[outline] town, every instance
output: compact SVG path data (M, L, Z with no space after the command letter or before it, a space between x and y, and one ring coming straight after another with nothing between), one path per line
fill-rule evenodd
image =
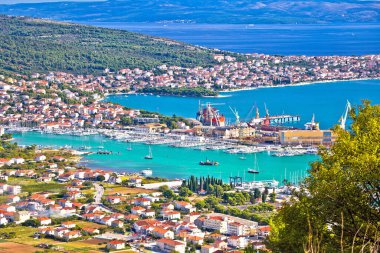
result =
M36 73L30 76L31 80L40 81L39 85L46 86L53 84L65 84L84 92L95 92L102 94L124 92L138 92L148 87L158 88L162 87L177 88L186 87L190 88L203 87L208 89L225 90L290 85L301 83L309 83L321 81L379 78L379 55L355 56L276 56L260 54L247 54L244 61L239 61L229 55L219 54L214 54L214 59L221 63L207 68L203 67L187 68L176 66L162 65L150 70L143 70L138 68L114 70L105 69L102 76L84 75L76 75L60 72L54 72L47 74L40 74ZM74 98L75 94L65 91L68 98ZM21 81L26 76L20 76Z
M233 183L227 184L216 178L208 176L199 178L193 177L183 181L170 181L158 178L144 177L137 174L128 174L102 170L93 170L76 165L76 155L64 149L56 150L39 149L34 146L21 147L9 142L11 134L3 134L1 143L2 147L0 163L0 224L1 228L0 237L14 243L23 243L20 249L31 253L36 247L58 251L79 251L83 248L102 251L121 250L164 252L192 252L199 251L203 253L220 252L233 252L251 245L256 250L265 250L264 240L270 233L268 222L272 213L288 200L293 186L289 184L281 188L267 187L256 188L251 191L238 190Z
M201 87L207 90L221 90L282 85L293 85L302 82L379 78L379 55L359 56L328 56L324 57L290 56L246 55L246 61L240 62L228 55L219 54L214 56L221 64L213 67L193 69L162 65L153 70L147 71L139 69L123 69L116 72L106 69L102 76L86 76L57 72L27 76L20 75L11 77L0 76L0 123L11 131L22 126L26 130L80 134L101 133L111 137L115 136L122 137L123 133L103 130L132 130L128 133L139 140L149 139L149 144L159 144L164 143L181 147L187 147L229 149L228 143L220 143L204 146L207 142L203 137L220 137L224 140L238 141L242 144L276 143L283 145L332 145L334 137L324 138L332 132L317 129L317 123L307 132L294 132L292 128L271 127L272 119L268 112L260 118L259 111L249 124L239 124L238 112L234 112L236 119L235 124L228 125L220 121L217 109L208 104L206 110L216 112L208 122L202 122L202 118L192 119L164 116L157 113L128 108L102 100L105 95L123 92L140 92L146 88L152 87L158 89L164 87L172 89L185 87L191 89ZM165 137L152 137L153 134L172 134ZM230 152L245 152L243 146ZM294 120L293 115L287 119ZM187 138L186 143L180 142ZM280 116L279 120L286 119ZM141 139L141 133L145 134ZM283 150L277 150L283 154Z

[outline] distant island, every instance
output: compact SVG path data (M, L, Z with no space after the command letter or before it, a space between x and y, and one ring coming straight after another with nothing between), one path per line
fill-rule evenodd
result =
M72 92L78 92L82 97L85 93L97 91L101 97L107 93L141 92L162 95L187 96L217 96L219 91L291 85L338 80L371 79L380 77L379 65L380 55L348 56L288 56L257 54L240 54L209 49L162 38L154 37L118 30L24 17L0 16L0 74L20 80L39 81L63 85ZM2 78L8 83L6 78Z
M332 0L305 1L291 0L276 0L254 1L249 0L233 1L224 1L220 0L210 1L197 0L185 1L171 1L153 0L149 1L137 0L108 0L96 2L75 2L63 1L55 3L32 3L9 5L0 5L0 13L11 15L28 16L61 20L70 20L76 22L149 22L172 23L241 24L326 24L359 23L375 23L380 21L378 1L368 1L346 0L342 1Z

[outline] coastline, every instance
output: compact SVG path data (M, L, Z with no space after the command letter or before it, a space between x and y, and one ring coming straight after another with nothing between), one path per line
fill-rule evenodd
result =
M17 138L29 139L28 143L43 139L39 148L49 149L48 145L54 142L55 146L50 148L56 149L57 147L68 143L73 146L67 148L73 150L80 148L80 145L87 145L94 154L89 156L80 156L83 158L79 162L79 166L85 166L91 169L101 169L115 171L122 173L133 174L138 174L141 170L149 168L153 170L155 176L172 179L177 178L186 178L194 173L205 176L213 172L218 173L223 173L223 179L228 181L228 176L238 168L241 174L247 169L250 159L244 160L238 159L237 154L225 152L221 150L201 150L191 147L173 147L163 144L151 144L154 157L153 162L144 159L149 145L141 142L137 143L132 142L133 150L126 151L128 144L122 140L113 139L105 136L92 138L74 136L74 139L66 135L58 135L52 134L42 135L35 133L30 135L21 135L17 134ZM297 165L295 170L301 170L309 162L318 158L314 155L298 155L292 157L268 158L270 164L273 164L274 170L263 172L258 179L263 180L267 180L278 177L278 181L280 181L280 174L284 172L278 161L296 161ZM206 157L220 162L218 167L199 166L198 162ZM113 151L114 155L106 156L97 155L96 152L98 145L104 145L105 149ZM255 152L260 159L266 159L270 156L267 151L257 152L257 149L252 149L253 153L246 153L246 157L253 157ZM30 145L20 139L19 142L23 145ZM183 159L183 163L179 164L176 159ZM241 149L236 144L232 144L234 148ZM121 131L113 134L116 136L120 136ZM210 146L216 146L220 144L210 144ZM150 136L149 140L153 139Z
M244 91L259 89L268 88L280 88L291 87L302 86L319 84L328 83L344 82L355 81L365 81L376 80L380 80L380 76L379 78L366 78L346 79L339 79L329 80L310 82L301 82L292 84L284 85L276 85L264 86L252 87L248 87L233 89L226 89L218 92L223 93L228 93Z
M346 79L342 79L324 80L312 82L300 82L292 84L282 85L275 85L251 87L247 87L228 89L224 89L216 92L221 93L230 93L243 91L247 91L259 89L278 88L293 87L311 85L329 83L342 82L359 81L380 80L380 76L379 78L364 78ZM147 95L152 94L155 96L160 95L158 96L180 97L195 97L193 96L186 96L166 94L159 94L130 91L128 92L124 92L108 93L104 94L104 98L99 99L100 101L105 99L106 97L114 95L116 96L127 95L142 95L146 94ZM221 98L230 97L233 95L223 95L219 94L215 96L199 96L199 98Z

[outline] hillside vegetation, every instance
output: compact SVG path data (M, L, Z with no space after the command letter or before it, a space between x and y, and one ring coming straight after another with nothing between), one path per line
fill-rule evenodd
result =
M188 67L195 66L207 66L215 63L212 57L212 51L166 39L152 37L130 32L89 26L22 17L10 17L0 15L0 69L4 72L27 74L35 72L61 71L80 74L98 74L106 68L113 70L125 68L134 68L149 69L164 64Z
M283 206L272 221L272 228L269 240L269 245L273 252L317 252L321 253L326 252L330 253L341 252L380 252L380 159L380 105L371 105L368 100L351 111L352 125L347 131L336 127L335 132L338 136L337 141L330 150L320 149L321 160L313 163L308 176L302 186L300 191L296 191L291 203Z

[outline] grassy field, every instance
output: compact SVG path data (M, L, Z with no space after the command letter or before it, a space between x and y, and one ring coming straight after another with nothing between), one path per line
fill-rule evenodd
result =
M2 228L0 232L11 232L16 231L16 238L11 239L7 240L0 240L0 253L11 253L28 252L43 251L35 246L41 243L46 243L52 245L61 247L67 252L84 252L88 253L95 252L105 252L104 249L106 244L106 240L92 239L87 239L79 241L69 242L62 242L51 239L44 238L40 239L35 239L31 236L39 229L34 228L19 226L14 227ZM75 221L76 224L81 227L85 227L100 228L106 226L84 221ZM129 250L119 251L122 252L133 252ZM49 252L54 252L52 251L46 251Z
M22 190L25 192L39 192L43 191L60 192L64 189L65 185L57 183L33 183L35 184L30 184L22 186Z
M7 199L8 196L6 195L1 195L0 198L0 204L2 204L6 203Z
M39 239L35 239L32 237L34 233L39 230L37 228L33 228L21 226L15 227L2 228L0 232L11 232L16 231L16 238L11 239L0 242L0 253L11 252L33 252L39 248L32 247L41 243L45 243L62 247L66 250L70 252L100 252L102 247L103 249L105 244L101 245L92 241L93 239L71 242L64 242L56 241L52 239L45 238ZM84 221L75 221L76 224L81 227L94 227L98 228L105 226Z
M22 177L9 177L9 179L8 184L13 185L18 185L22 186L22 191L25 192L40 192L44 191L59 192L63 190L65 186L64 184L54 183L56 182L48 183L37 183L35 179L31 179Z
M26 178L20 177L9 177L8 180L7 184L12 185L25 185L33 183L36 183L35 179Z
M16 237L6 241L9 241L17 243L24 243L30 245L34 245L37 241L32 237L34 233L38 231L38 230L39 229L35 228L20 226L15 226L17 227L13 227L1 228L1 232L5 232L7 233L12 232L16 232Z
M76 225L82 228L99 228L108 227L105 225L97 224L92 222L84 221L80 220L82 221L74 221Z

